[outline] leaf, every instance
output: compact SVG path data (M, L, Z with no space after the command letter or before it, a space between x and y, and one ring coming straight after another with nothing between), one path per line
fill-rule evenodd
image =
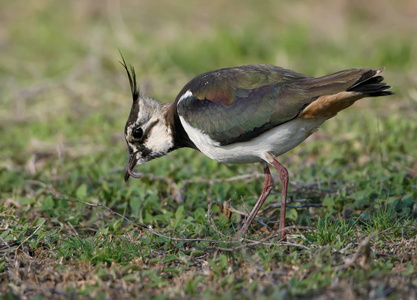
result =
M174 261L181 261L176 255L172 254L168 255L163 261L165 263L171 262Z
M76 198L80 200L85 199L87 196L87 186L84 184L83 184L79 186L75 193Z
M177 227L183 220L185 216L184 215L184 207L182 204L181 207L180 205L175 213L175 216L174 227Z
M289 209L286 213L286 219L291 219L289 220L296 221L298 218L298 213L296 209L292 208L293 209Z

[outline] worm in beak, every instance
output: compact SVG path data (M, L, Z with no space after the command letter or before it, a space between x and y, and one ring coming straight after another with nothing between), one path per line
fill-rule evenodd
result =
M141 178L142 176L141 174L137 173L136 174L133 170L136 165L137 161L135 154L136 153L131 153L133 154L130 154L127 162L126 169L124 177L126 183L130 176L134 178Z

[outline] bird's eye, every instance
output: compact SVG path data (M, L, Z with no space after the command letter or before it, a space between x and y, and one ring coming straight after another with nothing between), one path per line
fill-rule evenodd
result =
M143 132L142 128L139 127L139 128L134 129L134 131L132 133L133 138L135 139L139 139L143 136Z

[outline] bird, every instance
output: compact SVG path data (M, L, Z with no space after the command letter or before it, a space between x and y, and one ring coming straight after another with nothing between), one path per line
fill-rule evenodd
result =
M140 93L134 67L128 67L122 55L122 64L127 73L133 101L128 119L125 126L124 134L129 153L124 178L125 182L131 177L140 178L142 174L134 172L135 166L140 165L180 148L186 147L196 149L213 160L226 164L262 163L265 177L261 194L240 228L234 238L239 240L245 236L251 224L274 186L269 166L277 169L282 184L281 195L281 206L278 235L280 239L286 238L285 219L289 177L287 169L276 158L294 148L317 130L321 124L364 97L375 97L392 95L391 86L381 82L385 79L379 74L385 69L357 68L348 69L320 77L312 77L274 65L260 64L245 65L214 70L196 76L183 87L173 102L163 104Z

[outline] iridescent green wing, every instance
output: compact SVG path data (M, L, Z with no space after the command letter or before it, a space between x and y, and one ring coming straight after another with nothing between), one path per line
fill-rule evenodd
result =
M202 74L193 79L185 86L176 99L178 113L187 123L203 132L222 145L246 141L278 125L286 122L296 117L303 108L313 100L307 99L304 91L296 87L293 82L311 78L305 75L271 65L247 65L239 67L222 69Z

